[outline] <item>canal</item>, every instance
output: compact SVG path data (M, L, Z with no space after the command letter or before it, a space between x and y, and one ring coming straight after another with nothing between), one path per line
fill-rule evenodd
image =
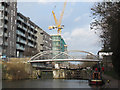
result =
M39 79L35 80L24 80L14 81L10 81L6 80L2 81L2 88L91 88L89 85L87 80L73 80L59 79L44 79L42 80Z

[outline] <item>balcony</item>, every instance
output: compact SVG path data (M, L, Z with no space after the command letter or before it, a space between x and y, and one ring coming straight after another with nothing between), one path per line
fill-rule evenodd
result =
M33 38L31 38L32 41L37 41Z
M18 27L22 29L22 25L18 24L17 25Z
M28 38L30 41L32 39L29 35Z
M16 44L16 48L23 51L26 49L24 47L19 45L20 44Z
M28 33L30 33L30 30L28 30Z
M25 40L18 38L17 37L17 42L19 42L23 44L26 44L27 42Z
M32 31L29 33L34 34Z
M5 19L8 20L8 18L9 17L5 16Z
M30 43L28 43L29 46L34 47L34 45Z
M17 47L17 49L25 51L24 50L26 49L23 47Z
M17 34L22 36L25 37L25 34L17 30L16 32Z
M27 31L27 28L23 27L23 30Z
M0 14L0 19L3 19L4 17L4 16Z
M5 28L7 29L8 26L5 24L4 27Z
M27 24L30 28L30 24L28 23Z
M42 35L45 33L42 31L39 33Z
M4 6L0 6L0 10L4 10Z
M58 46L58 44L54 45L56 44L52 45L55 46L60 47L60 43Z
M8 46L8 42L4 42L4 45L7 46Z
M17 42L21 41L20 40L20 38L17 38Z
M17 17L17 19L24 23L24 19L23 19L19 17Z
M28 33L32 34L33 36L33 32L29 30L28 29Z
M8 34L6 33L3 34L5 35L3 36L8 37Z
M4 28L3 27L4 24L2 20L0 18L0 27Z
M31 27L34 31L35 27L31 25Z
M55 41L60 42L60 40L54 39L52 40Z
M8 15L9 12L7 8L5 8L5 11Z
M26 41L24 40L20 40L21 43L26 44Z
M0 30L0 37L3 36L3 32L4 31ZM1 40L0 39L0 41L1 41Z

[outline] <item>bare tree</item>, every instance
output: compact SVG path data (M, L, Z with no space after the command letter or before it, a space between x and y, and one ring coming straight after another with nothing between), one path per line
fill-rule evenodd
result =
M115 71L119 74L120 77L120 66L119 68L120 64L120 57L119 52L120 54L120 47L119 49L120 43L120 1L118 2L102 2L95 4L96 5L92 8L91 8L94 21L94 22L91 23L91 29L93 29L96 31L94 32L99 32L99 35L101 39L103 46L103 51L109 52L110 51L114 52L113 53L112 58L112 62L114 66Z
M24 52L24 56L25 56L29 57L34 55L38 53L39 52L36 48L32 48L28 47L29 48L26 48Z

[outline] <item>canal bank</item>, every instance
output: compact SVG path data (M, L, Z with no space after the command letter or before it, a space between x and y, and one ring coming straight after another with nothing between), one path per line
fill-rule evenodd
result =
M44 70L44 69L42 70L41 68L37 69L33 67L31 67L33 66L29 63L26 62L30 59L28 58L12 58L7 62L3 61L2 68L2 73L3 71L2 76L3 76L2 79L5 80L19 80L34 79L40 78L43 79L54 79L52 78L57 79L80 79L78 80L83 79L89 79L89 76L86 70L74 69L54 69L54 68L50 70Z
M2 63L0 59L0 90L2 89Z
M30 59L28 58L10 58L9 61L2 61L2 79L5 80L18 80L31 79L35 79L37 77L36 70L33 68L32 67L30 63L28 63L26 62Z
M119 88L120 90L120 80L118 80L108 75L103 74L103 78L105 82L105 85L101 86L104 88Z

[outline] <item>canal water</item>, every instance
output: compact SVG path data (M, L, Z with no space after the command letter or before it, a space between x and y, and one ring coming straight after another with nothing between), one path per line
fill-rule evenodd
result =
M8 81L6 80L2 81L2 88L91 88L89 85L87 80L73 80L59 79L44 79L42 80L39 79L35 80L24 80L12 81Z

